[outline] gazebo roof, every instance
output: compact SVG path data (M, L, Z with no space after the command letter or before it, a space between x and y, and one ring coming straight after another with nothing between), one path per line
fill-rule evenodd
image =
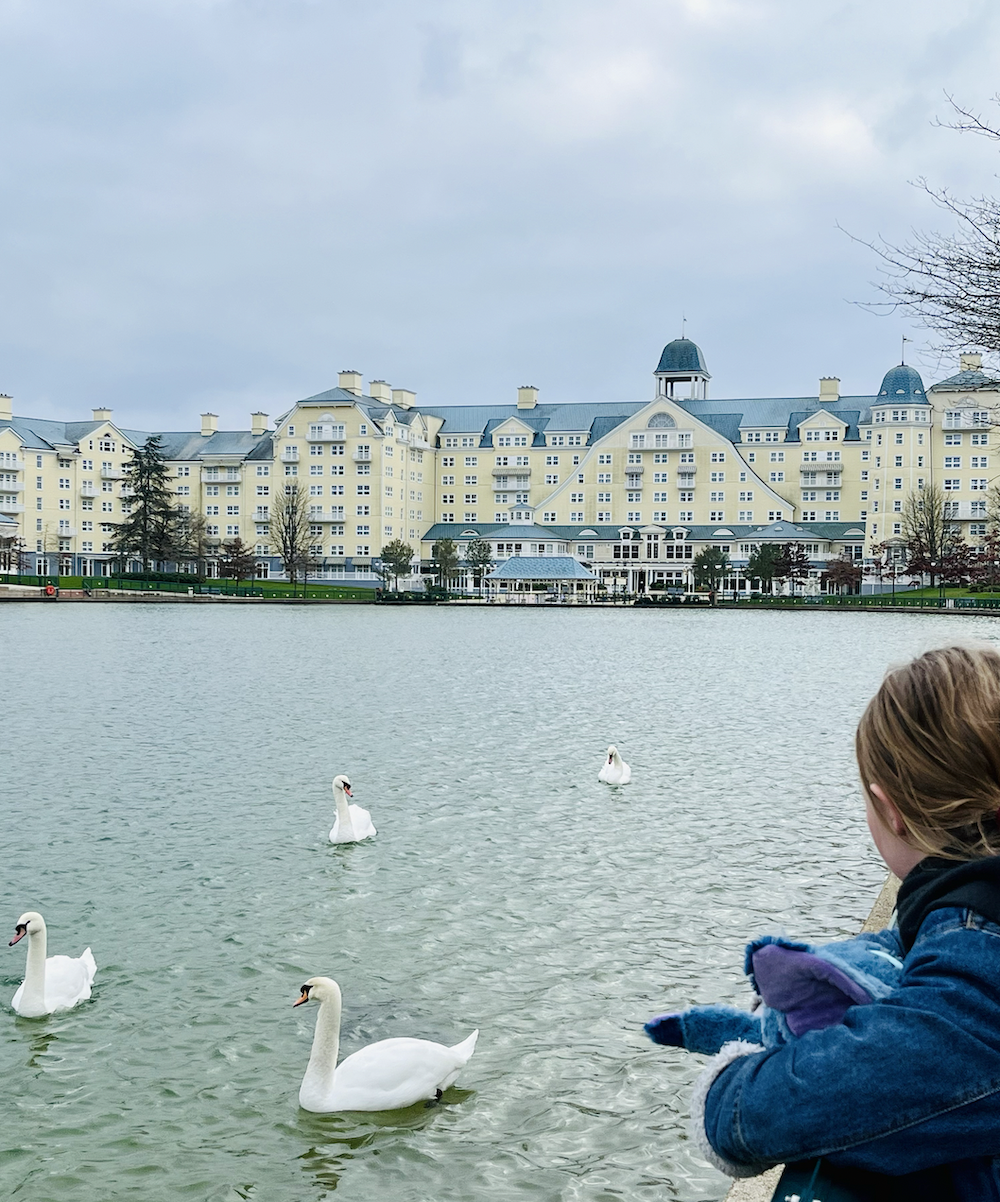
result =
M569 580L598 581L596 577L573 558L568 556L547 556L543 557L514 557L507 560L486 578L490 580L526 580L549 581Z

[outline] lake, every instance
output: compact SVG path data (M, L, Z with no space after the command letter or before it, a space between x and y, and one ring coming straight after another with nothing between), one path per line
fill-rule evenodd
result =
M997 638L995 618L871 613L145 605L2 605L3 932L27 908L45 914L51 955L92 947L99 967L92 1001L41 1021L17 1018L8 1003L23 975L25 943L3 950L0 1013L6 1105L0 1136L0 1196L32 1202L237 1202L460 1202L652 1202L721 1199L729 1182L692 1155L686 1133L689 1093L702 1058L652 1046L640 1029L650 1015L697 1001L750 1001L741 973L744 942L766 929L817 939L855 933L886 875L868 839L852 757L853 727L888 664L957 638ZM478 1051L442 1104L389 1114L317 1116L299 1110L296 1094L310 1051L316 1007L291 1007L310 975L332 975L344 990L343 1056L376 1039L409 1034L454 1043L480 1027ZM368 843L331 847L332 776L344 771L380 832ZM633 767L633 784L612 790L596 779L610 741Z

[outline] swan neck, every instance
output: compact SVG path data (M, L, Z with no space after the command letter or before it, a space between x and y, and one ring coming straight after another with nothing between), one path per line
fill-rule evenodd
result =
M353 832L350 810L344 789L337 786L335 793L338 820L340 833L342 834L347 831Z
M341 1021L341 999L339 994L324 1000L320 1003L310 1057L302 1087L326 1091L332 1087L339 1051L339 1040Z
M29 932L26 967L21 1006L25 1008L39 1009L44 1007L45 966L47 947L47 933L44 927L38 932L33 934Z

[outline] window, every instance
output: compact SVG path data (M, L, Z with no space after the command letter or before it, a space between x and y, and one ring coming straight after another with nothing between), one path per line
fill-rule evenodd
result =
M441 482L442 486L454 486L455 482L455 476L450 474L441 476Z
M478 463L478 456L465 456L464 463L465 467L476 467Z
M207 505L205 511L206 515L211 516L219 516L219 505Z
M784 515L783 511L769 511L768 516L768 521L779 521L783 519ZM815 518L811 519L815 521Z
M669 455L665 452L656 452L653 456L653 460L654 464L665 464L669 462Z
M668 502L669 497L667 492L653 492L653 500L654 504L660 504Z
M712 510L710 513L710 522L721 522L725 521L724 511L720 510Z
M476 486L478 482L478 477L475 475L466 475L464 478L464 484L467 486Z
M957 469L961 467L961 456L946 456L944 458L944 467L946 468Z
M945 478L943 483L944 491L959 491L961 488L961 482L959 478Z
M477 494L465 494L465 505L477 504Z
M740 491L739 496L739 502L753 502L753 490L747 490L745 491Z
M694 495L693 491L681 490L679 494L679 499L681 503L691 503L694 499Z
M712 463L720 463L725 461L726 455L724 451L719 451L715 452L712 452L710 458Z
M190 496L190 485L179 485L176 490L176 494L180 496Z
M309 450L310 456L316 457L323 456L324 450L322 444L310 444Z
M974 446L987 446L989 437L987 433L974 433L970 435L970 443Z
M264 477L269 476L269 465L257 465L256 470L256 475L259 477Z
M630 444L632 448L645 448L646 438L645 434L640 434L634 433L631 435Z
M678 520L682 522L693 522L694 518L694 514L693 510L678 510Z
M547 511L542 514L543 522L548 523L553 523L557 520L555 511Z
M454 498L454 494L442 494L441 503L447 505L451 505L455 503Z
M574 492L570 494L570 504L583 504L584 500L584 494L580 492Z
M711 482L716 483L725 481L725 471L711 471L710 476Z
M226 496L239 496L240 492L239 485L226 485Z
M680 456L680 464L695 464L695 456L693 452L683 452Z
M598 523L610 523L612 519L611 518L611 511L598 511L597 518Z
M639 452L629 452L627 458L627 463L632 464L643 464L643 455Z
M612 483L612 473L608 472L605 472L597 474L597 483L600 484L608 485Z
M611 504L611 492L598 492L597 497L597 504Z
M807 490L802 492L801 498L803 502L815 502L818 498L818 492L811 490Z
M553 485L558 484L559 478L557 474L550 474L545 474L545 484L549 485Z
M748 523L753 522L753 512L749 510L740 510L738 513L738 520L741 522L746 522Z
M970 487L972 491L986 491L988 484L988 480L985 478L974 478L970 480Z
M839 510L826 510L824 516L824 521L839 521L840 517Z
M897 477L893 479L893 489L897 491L901 490L903 483L902 478Z
M293 477L298 475L298 468L296 464L286 464L284 473L286 477Z
M785 475L783 471L774 471L769 473L769 480L773 483L784 483Z
M984 469L988 467L988 456L972 456L971 458L970 465L973 469L980 468Z
M361 517L366 517L370 516L370 506L366 505L356 505L356 516Z
M358 496L369 496L371 492L371 484L358 484L356 488Z
M774 463L779 462L784 462L784 452L770 452L769 457L770 462Z
M712 491L710 494L710 503L724 503L724 493L720 491Z
M654 484L668 483L668 472L653 472L653 480Z
M227 505L227 516L239 516L239 505Z

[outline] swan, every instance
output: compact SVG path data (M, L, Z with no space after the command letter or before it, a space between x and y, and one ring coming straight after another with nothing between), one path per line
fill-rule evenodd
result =
M370 813L358 805L348 805L346 799L352 796L350 779L345 775L339 775L333 779L333 790L336 801L337 815L329 836L331 843L342 843L358 841L374 836L378 833L371 820Z
M46 958L46 925L40 913L28 911L22 914L17 921L14 938L9 942L9 946L16 944L27 934L28 948L25 977L14 996L11 1005L18 1014L25 1017L37 1017L72 1008L80 1001L90 998L92 984L96 971L96 964L89 946L78 958L61 955Z
M479 1033L477 1029L462 1042L452 1047L428 1040L409 1038L391 1038L368 1045L338 1064L342 1001L340 987L328 977L313 977L304 984L295 1007L314 999L320 1003L310 1058L299 1092L299 1104L303 1109L318 1113L346 1111L380 1111L406 1108L420 1101L440 1099L444 1090L453 1083L473 1053Z
M610 745L608 749L608 759L599 772L599 780L612 785L623 785L629 783L631 778L631 767L623 761L615 745Z

